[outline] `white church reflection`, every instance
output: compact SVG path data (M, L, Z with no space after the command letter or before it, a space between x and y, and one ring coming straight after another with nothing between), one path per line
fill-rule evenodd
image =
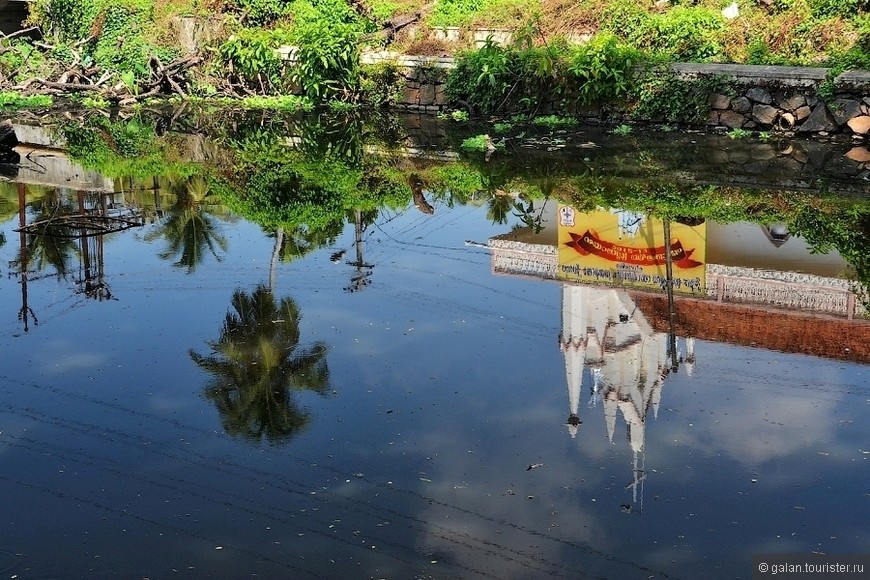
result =
M605 436L615 445L628 445L632 453L631 475L625 488L631 491L631 503L622 505L627 512L642 509L647 423L656 419L667 380L677 369L691 376L695 366L694 339L865 363L870 362L870 325L860 319L863 314L847 279L841 277L848 265L838 254L813 254L802 239L790 236L786 224L772 224L762 227L753 223L706 224L705 257L700 259L700 244L692 243L697 258L705 261L702 289L678 296L672 305L655 289L585 283L578 279L565 280L558 226L562 214L554 208L543 219L544 229L517 228L487 240L493 273L553 281L561 286L561 330L558 343L564 357L568 399L567 432L582 445L584 441ZM614 244L623 244L645 221L628 212L609 210L590 223L588 216L578 216L577 232L594 231L600 235L608 214L619 216ZM604 413L605 433L584 432L583 423L595 413ZM812 340L793 340L797 337L820 337Z
M645 477L644 460L646 423L651 412L653 419L657 416L664 384L672 368L668 333L656 332L625 290L621 289L569 284L562 284L562 323L559 344L564 355L569 406L568 431L573 439L578 435L584 412L595 412L599 406L603 409L608 439L617 444L617 422L620 414L625 425L627 441L632 451L632 478L626 487L632 489L632 504L622 506L626 511L642 508L642 488ZM678 361L682 362L686 371L691 374L694 364L694 339L688 338L682 341L683 353L678 352ZM585 368L590 379L585 411L581 411Z

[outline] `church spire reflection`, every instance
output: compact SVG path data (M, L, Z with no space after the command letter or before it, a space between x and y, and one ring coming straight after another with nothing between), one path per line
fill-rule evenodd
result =
M617 425L620 414L625 425L627 442L632 451L632 479L625 487L632 490L632 503L622 506L628 512L641 507L643 483L645 479L645 432L648 416L657 417L664 384L671 371L671 358L668 333L656 332L625 289L569 284L562 284L562 324L559 343L565 362L569 407L567 429L572 438L576 438L582 423L581 404L583 380L586 368L590 378L588 407L595 408L600 404L603 409L607 436L611 443L617 443ZM684 339L685 357L679 352L677 358L690 371L694 364L694 339Z

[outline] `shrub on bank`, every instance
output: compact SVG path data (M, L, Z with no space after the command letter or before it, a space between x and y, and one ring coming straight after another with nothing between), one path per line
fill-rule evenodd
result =
M730 19L722 13L723 0L672 0L668 3L628 0L441 0L420 13L417 36L424 43L433 25L492 24L513 28L516 44L506 49L488 41L480 50L462 52L447 87L448 94L479 108L482 112L517 111L533 114L551 108L582 107L630 97L633 91L629 72L639 62L705 61L762 64L825 65L837 70L870 67L870 0L739 0L739 13ZM389 103L398 95L384 84L397 75L367 73L358 61L362 46L383 46L389 35L377 34L385 19L424 8L424 0L33 0L29 21L42 29L45 41L37 45L21 37L0 39L0 72L8 86L33 78L56 80L72 69L90 71L89 82L108 74L105 86L127 86L134 95L144 77L152 76L151 57L156 56L164 63L180 54L169 20L172 16L197 14L223 17L224 36L202 51L208 60L196 73L201 78L183 86L198 96L263 94L278 95L300 90L312 100ZM287 44L298 45L294 64L281 59L274 49ZM577 46L580 35L592 41Z

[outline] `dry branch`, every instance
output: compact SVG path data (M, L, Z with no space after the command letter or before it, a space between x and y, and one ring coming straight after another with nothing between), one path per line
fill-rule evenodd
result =
M203 59L195 55L180 58L164 65L156 55L149 59L150 76L139 87L139 94L130 94L131 89L123 81L112 86L106 84L116 75L112 72L104 71L98 66L82 68L77 57L73 66L62 72L55 81L39 77L30 78L11 89L24 93L39 94L58 94L78 92L93 92L104 98L122 105L132 104L160 94L177 94L187 99L185 72L189 69L201 63Z

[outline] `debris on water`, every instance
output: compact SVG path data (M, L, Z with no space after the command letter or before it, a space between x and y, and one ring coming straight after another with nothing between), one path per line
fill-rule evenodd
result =
M820 451L816 453L821 456L828 456L829 454L829 452L822 452Z
M331 254L330 259L331 262L336 263L340 262L341 260L344 256L346 252L346 250L341 250Z
M534 464L530 464L527 469L527 471L528 471L539 468L544 466L544 464L542 463L536 463Z
M426 478L422 477L418 478L422 481L431 483L432 481L433 480Z

